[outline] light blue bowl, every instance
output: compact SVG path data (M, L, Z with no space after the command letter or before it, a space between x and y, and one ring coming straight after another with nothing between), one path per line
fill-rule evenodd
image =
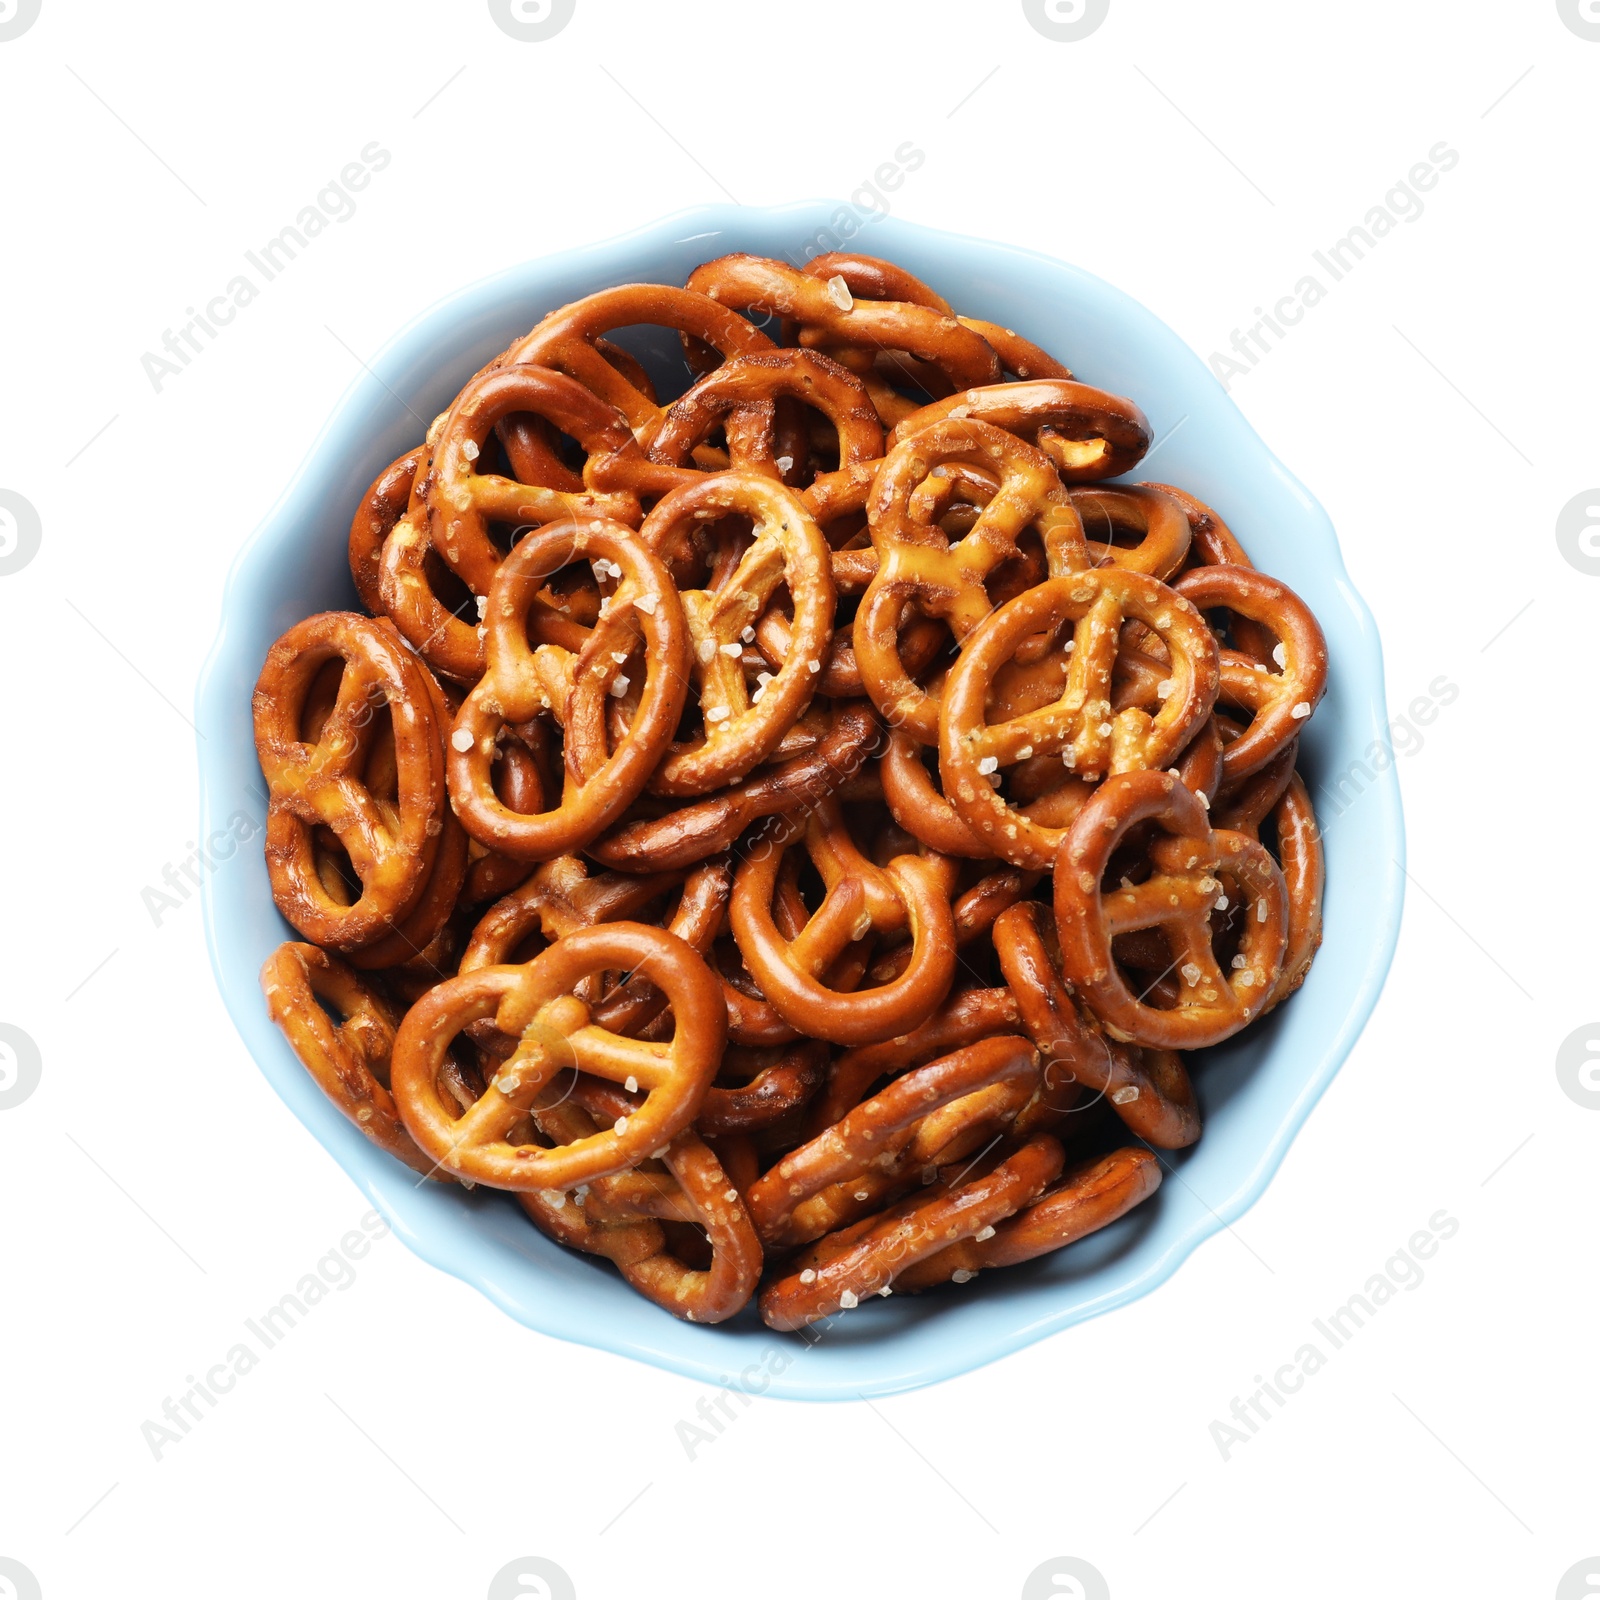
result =
M215 975L236 1026L274 1088L420 1257L472 1284L524 1325L702 1379L794 1398L850 1398L906 1390L966 1371L1154 1289L1198 1246L1258 1199L1300 1126L1350 1050L1379 994L1398 934L1403 890L1403 828L1393 764L1330 799L1333 784L1387 734L1380 645L1373 619L1348 579L1328 516L1267 449L1199 359L1152 314L1110 285L1043 255L882 218L861 229L850 245L895 260L948 296L963 312L1015 327L1069 363L1081 379L1138 401L1159 443L1137 475L1177 483L1217 507L1261 567L1291 584L1313 607L1329 637L1330 690L1303 737L1303 764L1327 829L1326 941L1303 989L1261 1025L1197 1060L1196 1081L1206 1120L1202 1142L1170 1163L1182 1176L1113 1228L1056 1255L929 1295L878 1300L839 1320L813 1343L768 1331L752 1313L717 1329L681 1323L634 1294L608 1266L564 1251L536 1232L506 1196L425 1185L362 1138L324 1098L268 1019L256 978L266 954L292 932L275 912L258 838L205 882L205 915ZM735 250L801 260L839 206L812 202L768 210L717 206L688 211L625 237L513 268L443 301L402 332L353 384L278 503L238 557L225 592L221 630L197 688L202 826L208 835L239 810L260 821L264 792L252 745L250 692L270 643L312 612L357 605L344 555L348 524L360 494L382 465L412 445L470 375L549 310L605 285L639 280L681 283L698 262ZM664 348L648 338L634 347L653 362Z

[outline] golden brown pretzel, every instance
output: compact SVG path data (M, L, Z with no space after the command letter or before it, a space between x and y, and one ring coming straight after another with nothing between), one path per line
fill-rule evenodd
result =
M1024 868L1045 869L1054 863L1064 831L1012 808L990 783L990 776L1023 760L1057 756L1075 774L1086 777L1166 766L1183 750L1210 712L1218 693L1218 653L1208 628L1187 599L1142 573L1110 567L1050 580L1026 591L993 613L972 635L945 684L940 709L940 772L944 794L968 827L1004 859ZM988 722L986 710L995 676L1030 636L1053 635L1068 621L1074 625L1070 666L1055 701L997 724ZM1140 708L1112 710L1112 675L1124 621L1137 620L1159 635L1168 652L1168 676L1154 716Z
M377 942L401 923L425 891L443 832L443 738L421 664L409 654L391 624L350 613L325 613L300 622L272 645L255 688L253 707L257 754L269 787L266 853L275 901L285 916L307 939L345 953ZM362 892L350 905L335 900L318 873L314 829L329 828L347 855ZM365 784L365 768L382 712L393 728L397 795L392 805L379 800ZM301 740L301 716L318 673L336 658L344 662L335 704L312 744Z
M427 1156L457 1174L503 1189L564 1189L636 1165L693 1123L716 1071L726 1038L726 1010L717 981L690 947L667 931L637 923L621 922L576 929L527 964L491 966L445 980L408 1011L395 1041L391 1087L408 1130ZM645 1091L643 1103L609 1129L551 1149L510 1140L539 1095L561 1071L574 1069ZM591 1023L589 1007L571 993L583 980L607 969L640 972L667 995L676 1021L670 1042L623 1039ZM486 1019L519 1042L475 1104L463 1114L441 1094L437 1078L451 1042L473 1022Z
M580 849L606 829L643 789L677 727L688 690L688 631L676 588L664 565L626 528L597 519L553 524L526 536L502 565L489 589L487 671L463 704L450 737L449 776L452 803L470 834L502 853L525 859L540 859ZM530 652L525 631L526 610L547 576L580 557L605 559L620 572L620 584L582 651L571 663L570 687L558 716L565 730L565 786L559 806L532 816L511 812L493 790L491 770L499 730L555 708L537 670L537 652ZM638 646L643 629L645 685L630 727L614 751L608 750L605 701L624 676L618 670Z
M624 822L586 847L588 855L617 871L664 871L689 865L729 848L753 822L814 806L852 778L875 749L879 731L870 707L862 701L834 707L826 735L811 751L759 770L740 784L657 817Z
M737 873L729 916L744 962L768 1001L792 1026L813 1037L851 1045L876 1041L913 1029L939 1004L950 986L955 956L947 871L940 860L903 855L878 869L854 847L837 801L829 797L808 815L786 817L760 852L752 852ZM874 930L880 934L909 934L914 953L903 972L890 983L844 995L825 981L836 960ZM773 920L773 897L789 847L802 845L821 875L826 892L822 903L792 938L785 938Z
M290 942L279 946L263 965L260 978L269 1013L306 1069L331 1101L368 1139L416 1171L449 1181L420 1150L403 1127L388 1086L390 1060L399 1016L394 1007L352 969L314 945ZM338 1011L339 1021L330 1016L328 1006Z
M752 1296L764 1262L761 1245L741 1197L714 1151L696 1132L684 1130L658 1154L665 1171L633 1170L597 1179L570 1197L587 1220L605 1227L651 1219L703 1231L711 1255L707 1268L690 1267L669 1247L670 1226L656 1250L629 1250L627 1259L615 1261L626 1281L646 1298L687 1321L715 1324L735 1315ZM548 1111L535 1107L535 1119L545 1134L566 1143L597 1133L595 1118L603 1125L637 1112L631 1097L610 1085L591 1081L581 1084L571 1100ZM552 1206L560 1191L543 1196Z
M554 368L571 376L624 415L640 446L649 446L665 413L652 391L640 385L639 376L617 361L615 348L604 349L603 335L623 328L647 325L670 328L728 358L772 348L771 340L741 315L690 289L648 284L633 284L604 289L551 312L526 336L507 351L502 363L528 363ZM537 435L526 433L514 423L504 430L508 450L516 461L520 449L533 447ZM537 453L529 458L530 465L538 461Z
M651 792L672 796L698 796L741 779L770 756L812 700L832 633L835 600L826 541L799 499L783 485L745 470L703 475L662 499L643 523L639 540L666 562L687 544L696 527L729 516L751 521L749 545L729 545L720 550L708 587L680 591L689 632L692 672L702 720L701 737L669 744L650 781ZM742 640L782 584L794 605L790 656L775 674L763 673L752 701L745 675Z
M1090 556L1096 565L1111 564L1142 572L1165 582L1182 568L1191 544L1191 525L1183 507L1173 496L1147 485L1097 485L1072 489L1071 498L1082 519ZM1115 533L1127 529L1140 536L1134 544L1116 543Z
M704 377L669 408L649 447L650 461L660 464L657 472L638 478L642 492L656 492L694 479L687 462L720 424L727 434L729 463L774 478L790 478L797 470L793 458L783 457L777 429L779 400L802 402L820 412L834 428L841 472L882 457L883 429L863 387L850 371L817 351L771 350L733 358ZM607 481L635 482L621 466Z
M1262 845L1244 835L1211 829L1203 807L1180 780L1164 772L1145 771L1113 775L1095 792L1070 831L1055 868L1055 906L1064 977L1115 1039L1169 1049L1201 1048L1227 1038L1261 1014L1277 982L1286 946L1287 897L1282 874ZM1176 1004L1165 1010L1147 1004L1132 992L1118 968L1113 945L1118 936L1154 928L1166 934L1178 980ZM1132 828L1150 821L1163 831L1145 849L1154 871L1147 881L1107 890L1102 882L1112 855ZM1237 899L1242 905L1242 938L1236 966L1225 976L1213 951L1212 913Z
M918 1195L853 1229L835 1250L827 1239L793 1263L800 1269L766 1287L760 1298L761 1316L769 1327L788 1332L857 1305L870 1296L886 1294L919 1263L937 1257L979 1234L994 1236L997 1225L1035 1200L1059 1176L1064 1162L1062 1146L1045 1134L1034 1139L979 1176Z
M988 1240L973 1236L915 1264L896 1278L896 1288L915 1291L948 1281L967 1282L984 1270L1017 1264L1061 1248L1111 1224L1153 1194L1162 1180L1161 1166L1151 1151L1132 1145L1105 1156L1080 1162L1058 1180L1044 1196L996 1226Z
M885 459L872 493L869 517L879 567L862 600L852 631L855 655L865 687L892 727L903 726L925 744L937 742L938 699L915 682L899 652L898 639L907 606L945 621L960 643L992 609L984 581L1017 551L1017 539L1027 527L1037 527L1054 574L1088 567L1081 520L1049 459L1011 435L980 422L946 420L905 438ZM912 497L935 468L953 463L977 465L999 474L999 486L968 532L954 544L938 525L916 521Z
M1104 1096L1131 1131L1158 1148L1183 1148L1199 1139L1201 1128L1199 1113L1187 1072L1176 1051L1147 1050L1110 1038L1096 1025L1085 1020L1059 976L1049 947L1056 943L1049 909L1033 901L1010 907L995 923L995 946L1002 971L1025 1028L1044 1059L1041 1112L1071 1110L1077 1097L1060 1091L1073 1082Z
M939 369L951 384L961 387L995 382L1000 376L999 362L987 341L944 311L907 301L855 300L841 276L826 282L777 261L746 254L732 254L703 264L690 275L689 285L736 309L772 311L801 325L803 343L808 335L828 347L856 347L869 351L904 352Z
M1038 1080L1037 1055L1029 1040L1003 1035L986 1038L906 1072L809 1142L785 1156L750 1188L745 1199L758 1231L767 1245L782 1247L806 1242L835 1225L835 1209L825 1204L828 1190L884 1171L884 1157L903 1150L906 1136L934 1113L992 1088L1032 1091ZM937 1143L928 1155L939 1154L943 1146Z
M1153 435L1143 412L1130 400L1074 381L1055 378L969 388L923 407L899 423L890 435L890 448L930 426L949 418L970 418L992 424L1032 443L1049 457L1066 482L1083 483L1119 476L1131 470L1149 449Z
M641 514L637 499L630 494L571 493L479 471L477 463L497 423L509 416L529 413L543 418L578 441L591 456L637 455L637 447L623 415L573 378L537 365L513 365L487 369L474 377L457 396L434 443L424 488L429 542L478 595L486 595L502 555L489 538L489 522L537 526L575 518L601 517L636 526Z
M1278 640L1270 669L1233 650L1222 652L1220 702L1251 713L1250 726L1224 750L1224 783L1235 783L1267 763L1278 750L1295 737L1320 701L1326 687L1328 663L1326 640L1309 607L1285 584L1253 569L1236 566L1210 566L1191 570L1176 582L1176 591L1202 610L1225 608L1269 631Z
M426 453L425 447L418 447L397 458L382 470L363 496L351 523L348 544L348 555L352 577L362 603L374 616L384 611L379 585L379 563L384 542L407 509L419 465Z

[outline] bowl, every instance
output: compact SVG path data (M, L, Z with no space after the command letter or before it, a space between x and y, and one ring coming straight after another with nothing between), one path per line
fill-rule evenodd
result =
M238 556L225 589L220 630L197 689L202 839L243 813L259 830L203 887L208 944L217 982L238 1031L273 1088L420 1257L471 1284L523 1325L707 1381L795 1399L853 1398L902 1391L967 1371L1156 1289L1208 1237L1237 1219L1263 1192L1294 1136L1353 1045L1380 992L1397 938L1403 893L1403 825L1392 762L1376 773L1366 754L1387 739L1381 648L1373 619L1349 580L1329 517L1262 442L1199 358L1150 312L1110 285L1047 256L819 202L773 208L699 207L613 240L520 265L459 292L420 316L375 357L343 398L282 496ZM256 976L268 952L293 932L275 910L259 842L266 794L253 749L250 693L269 645L292 624L317 611L358 606L344 554L349 520L363 490L383 465L415 443L468 377L550 310L605 285L641 280L681 283L697 263L734 250L804 261L842 216L856 229L848 247L893 259L950 297L962 312L1014 327L1069 363L1081 380L1133 398L1149 416L1157 443L1134 475L1177 483L1217 508L1261 567L1290 584L1313 607L1327 634L1331 663L1328 693L1302 737L1302 766L1323 819L1328 861L1325 943L1302 989L1260 1024L1198 1058L1194 1075L1206 1129L1197 1146L1162 1161L1182 1176L1116 1224L1062 1252L930 1294L876 1300L808 1337L771 1333L750 1310L719 1328L682 1323L630 1291L610 1266L563 1250L535 1230L507 1195L427 1184L362 1138L323 1096L268 1018ZM645 336L631 346L651 366L670 359L667 340Z

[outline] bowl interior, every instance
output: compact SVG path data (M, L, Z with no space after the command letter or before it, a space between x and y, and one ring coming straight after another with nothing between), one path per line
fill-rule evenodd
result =
M890 1393L958 1373L1148 1291L1261 1193L1298 1127L1354 1042L1380 990L1399 928L1403 831L1392 763L1377 771L1368 750L1386 737L1380 646L1372 619L1348 580L1327 515L1271 454L1197 357L1155 317L1116 289L1059 261L884 218L861 230L850 246L895 260L951 298L962 312L1014 327L1068 362L1081 380L1134 398L1150 419L1157 443L1133 476L1175 482L1217 507L1261 567L1291 584L1312 605L1328 636L1332 666L1328 695L1302 738L1302 765L1322 817L1328 858L1325 943L1301 992L1241 1038L1193 1059L1206 1132L1197 1146L1163 1162L1181 1176L1120 1223L1054 1256L925 1295L877 1300L804 1339L769 1332L751 1312L716 1329L681 1323L634 1294L609 1267L564 1251L537 1233L507 1196L427 1186L364 1140L324 1099L266 1016L256 976L268 952L293 932L276 912L257 841L204 881L208 936L217 980L238 1030L275 1089L422 1257L476 1286L523 1324L699 1377L801 1399ZM251 735L250 690L272 640L309 613L358 606L344 557L349 520L363 490L383 465L416 442L469 376L548 311L604 285L636 280L681 283L699 262L736 249L800 261L840 207L815 203L776 209L702 208L610 242L513 268L434 307L398 336L351 387L290 486L238 558L225 597L221 630L197 691L204 837L241 812L259 826L266 801ZM672 394L688 380L672 340L644 331L623 337Z

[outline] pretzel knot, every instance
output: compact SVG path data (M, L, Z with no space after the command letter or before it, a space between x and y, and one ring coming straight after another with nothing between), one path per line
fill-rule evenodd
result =
M607 457L617 452L636 458L640 453L624 416L575 379L537 366L520 365L486 369L467 383L450 409L435 442L422 493L426 504L428 541L477 595L486 594L502 557L488 536L490 522L533 526L592 515L634 525L642 514L636 498L628 494L572 493L480 471L477 464L496 424L515 413L540 416L577 441L590 456Z
M791 1264L800 1268L763 1290L759 1303L763 1320L777 1331L789 1331L823 1319L911 1280L919 1263L941 1260L977 1235L994 1236L998 1225L1037 1199L1060 1174L1064 1161L1063 1148L1057 1140L1045 1134L1030 1141L979 1175L961 1183L941 1174L938 1186L832 1236Z
M720 987L699 956L677 936L645 924L621 922L576 929L526 965L490 966L449 979L422 997L406 1016L393 1048L392 1089L409 1132L428 1157L460 1176L508 1190L564 1189L635 1166L691 1124L715 1075L726 1038L726 1012ZM551 1149L511 1140L556 1075L571 1068L645 1092L643 1101L609 1128ZM609 970L640 973L667 996L676 1022L666 1043L619 1037L592 1022L588 1006L571 993L584 979ZM452 1040L473 1023L486 1019L519 1042L474 1105L461 1115L439 1088L439 1073Z
M663 498L640 528L639 540L666 561L687 544L696 527L732 514L752 522L750 541L742 550L726 541L717 553L710 588L681 592L692 652L692 668L704 731L698 740L671 743L650 783L651 792L672 796L698 796L742 778L769 757L812 700L832 634L835 602L827 542L799 499L779 483L744 470L706 475ZM780 586L786 586L794 607L789 655L776 674L764 673L752 699L746 680L743 640Z
M940 717L940 773L945 796L974 834L1005 860L1026 868L1045 869L1054 863L1066 829L1047 825L1010 806L991 784L991 775L1022 762L1057 755L1072 773L1085 779L1146 768L1163 768L1183 750L1210 712L1218 694L1219 666L1216 643L1192 604L1184 596L1142 573L1109 566L1045 581L995 611L970 637L943 690ZM1030 637L1052 636L1067 622L1073 623L1073 640L1056 697L995 724L986 720L996 676ZM1138 707L1114 710L1112 680L1123 623L1135 619L1160 637L1169 658L1154 714Z
M451 800L467 831L496 851L523 859L544 859L578 850L613 823L644 788L676 729L688 691L688 630L672 575L631 530L599 519L554 524L527 536L503 563L490 586L487 609L487 671L463 704L450 739L449 776ZM551 709L565 728L565 783L559 806L532 816L511 811L493 789L492 768L501 729L530 719ZM526 630L528 610L539 587L550 575L580 557L607 561L621 577L588 641L575 658L546 645L530 651ZM645 680L630 726L613 751L608 750L606 700L632 688L622 667L630 668L642 643ZM566 688L557 706L537 658L556 654L554 677Z
M762 993L788 1024L808 1036L846 1044L864 1044L888 1038L916 1027L944 999L955 970L955 934L950 904L948 864L938 857L897 856L881 869L861 854L850 837L836 796L827 798L808 816L792 814L739 867L729 914L741 956ZM911 956L897 978L873 988L848 994L832 986L836 965L873 931L882 935L909 934ZM809 917L799 896L794 845L801 845L821 875L825 891L821 905ZM784 903L789 937L780 932L773 915L775 891Z
M858 610L853 633L855 655L864 686L893 726L903 726L926 745L937 742L938 699L915 683L900 653L899 636L906 607L944 620L961 643L992 609L985 582L1000 564L1018 554L1017 538L1030 526L1038 529L1053 574L1088 568L1081 519L1049 459L1015 436L981 422L947 419L901 440L884 460L869 502L869 522L879 565ZM912 502L923 483L962 468L976 468L995 478L997 486L968 531L954 545L937 523L917 519Z
M269 789L266 855L275 900L286 918L308 939L341 952L357 951L393 933L426 891L444 830L441 727L426 670L405 648L392 624L351 613L325 613L296 624L271 647L253 694L256 749ZM346 853L362 892L350 905L335 898L319 874L314 829L328 828ZM336 700L313 743L302 740L302 719L318 673L336 658L344 663ZM392 800L374 795L365 782L366 766L385 712L393 735L396 793Z
M1130 1130L1156 1147L1174 1149L1195 1143L1202 1128L1192 1086L1181 1058L1173 1051L1147 1050L1104 1036L1097 1024L1085 1020L1059 976L1051 954L1055 930L1046 927L1049 911L1037 902L1023 902L1006 909L994 924L994 943L1003 976L1022 1023L1045 1059L1039 1106L1033 1120L1047 1120L1047 1113L1073 1109L1076 1084L1103 1096Z
M1286 946L1287 898L1283 875L1264 847L1245 835L1212 828L1198 799L1177 779L1164 772L1145 771L1112 776L1092 795L1070 830L1054 870L1055 907L1064 976L1115 1039L1161 1048L1192 1049L1217 1043L1248 1025L1265 1007L1279 978ZM1151 928L1165 936L1176 978L1176 1004L1167 1010L1150 1005L1133 992L1119 967L1115 940ZM1146 880L1109 889L1102 886L1111 858L1132 828L1148 821L1161 830L1144 851L1152 870ZM1225 976L1214 949L1213 915L1232 906L1241 926L1238 949Z
M997 426L1039 447L1067 482L1090 482L1118 476L1131 470L1149 449L1153 436L1144 414L1132 401L1077 382L1055 378L971 388L928 404L897 424L890 437L891 448L929 426L950 417L967 417Z
M1220 703L1252 713L1249 727L1224 749L1223 781L1231 785L1261 768L1295 737L1320 701L1326 687L1328 660L1325 637L1310 609L1286 584L1253 569L1233 565L1200 567L1185 574L1175 585L1177 592L1202 610L1225 608L1277 636L1273 659L1279 670L1273 670L1234 650L1222 652Z
M690 275L689 286L740 310L772 312L801 325L801 341L876 351L903 351L935 366L956 386L993 383L1000 377L1000 363L986 340L943 309L904 301L856 300L849 291L777 261L748 254L733 254L703 264Z
M1029 1041L1014 1035L1000 1035L975 1042L904 1073L803 1146L785 1156L750 1187L745 1198L758 1232L768 1245L783 1247L804 1243L873 1208L908 1169L915 1183L924 1166L956 1150L963 1153L970 1148L972 1112L1004 1107L1006 1121L1036 1088L1040 1077L1037 1053ZM876 1194L851 1193L864 1185L878 1190Z
M773 347L770 339L742 316L692 288L636 284L615 287L592 294L548 314L530 333L507 351L502 364L528 364L557 369L577 380L601 400L620 411L643 448L652 442L666 412L640 373L623 370L623 365L597 347L605 333L644 325L669 328L728 359ZM503 431L512 456L539 437L518 419Z
M281 945L262 966L261 981L270 1014L305 1067L334 1104L367 1138L418 1172L443 1177L406 1132L388 1087L390 1063L398 1018L394 1007L352 969L313 945L292 942Z

